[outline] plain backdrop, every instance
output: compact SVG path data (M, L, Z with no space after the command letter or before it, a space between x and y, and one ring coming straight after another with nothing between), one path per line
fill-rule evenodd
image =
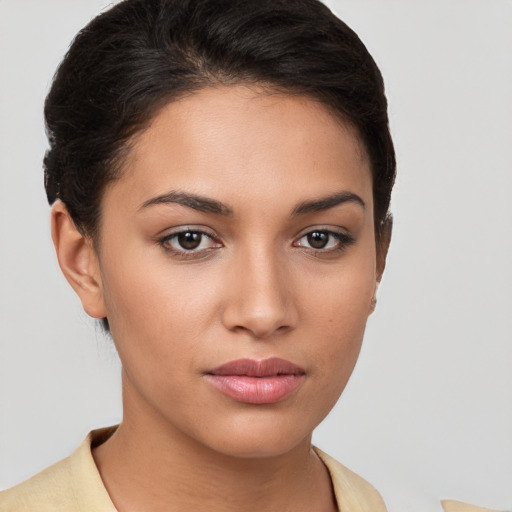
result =
M390 511L440 511L439 499L448 497L500 509L512 508L512 2L508 0L331 0L328 5L359 34L380 66L386 81L392 128L397 151L399 176L392 206L395 218L394 235L376 312L370 320L362 353L352 379L336 408L315 433L314 442L373 483L381 491ZM121 421L119 363L112 345L85 314L58 269L49 235L49 209L44 196L41 162L46 146L41 107L54 71L75 33L107 4L108 0L0 0L0 488L10 487L70 453L91 429Z

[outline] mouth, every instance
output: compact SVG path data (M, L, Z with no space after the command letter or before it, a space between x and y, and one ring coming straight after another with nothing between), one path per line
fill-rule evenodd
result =
M251 404L270 404L279 402L290 396L302 383L305 377L305 371L297 365L280 358L271 358L263 360L241 359L229 362L207 372L205 376L210 384L223 394L239 402Z

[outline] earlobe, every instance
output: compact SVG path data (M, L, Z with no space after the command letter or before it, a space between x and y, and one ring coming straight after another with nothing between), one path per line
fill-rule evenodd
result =
M103 318L107 316L104 302L103 291L98 259L91 239L83 235L76 227L68 212L66 207L62 201L58 201L52 206L51 222L52 237L60 267L67 280L78 295L87 314L94 318Z

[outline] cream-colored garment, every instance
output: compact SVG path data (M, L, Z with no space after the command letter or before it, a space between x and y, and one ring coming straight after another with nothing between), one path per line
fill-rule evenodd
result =
M84 441L71 456L54 465L23 483L9 490L0 493L0 512L117 512L104 486L91 454L91 446L99 445L112 434L116 427L92 431ZM330 474L339 510L343 512L386 512L386 508L378 492L363 479L320 450L315 448L317 453L324 463ZM448 500L442 502L445 512L498 512L491 510Z
M479 507L463 503L458 501L447 500L442 501L443 508L445 512L499 512L494 510Z
M0 512L117 512L104 486L91 453L91 443L101 444L101 440L109 437L114 429L110 428L92 431L71 456L66 458L24 482L10 489L0 493Z
M0 493L0 512L117 512L104 486L91 454L91 447L99 444L111 435L113 428L93 431L71 456L45 470L23 483L9 490ZM370 484L326 454L317 449L315 449L330 473L339 510L343 512L385 512L386 508L379 494Z

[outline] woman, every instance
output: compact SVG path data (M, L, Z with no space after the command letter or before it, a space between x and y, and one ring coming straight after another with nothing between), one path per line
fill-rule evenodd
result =
M7 508L49 510L165 510L212 509L385 510L380 497L371 486L311 446L311 432L333 406L352 372L382 273L391 229L388 208L395 167L381 76L370 55L354 33L318 2L126 0L97 18L80 33L58 71L44 108L51 144L45 160L46 189L52 209L52 235L62 271L79 296L86 312L110 331L122 360L124 419L119 427L92 433L74 455L2 497Z
M53 205L52 230L61 268L80 297L86 311L110 329L123 362L124 420L118 429L94 433L72 458L3 497L8 505L43 508L121 510L213 507L312 510L380 510L383 506L376 491L322 453L310 451L310 434L339 397L356 360L366 320L375 305L375 291L383 270L390 230L388 209L394 162L380 75L356 36L317 4L231 4L189 3L154 5L150 2L125 2L94 22L78 39L59 72L47 102L47 121L53 138L47 160L47 192ZM82 479L67 473L84 463Z

